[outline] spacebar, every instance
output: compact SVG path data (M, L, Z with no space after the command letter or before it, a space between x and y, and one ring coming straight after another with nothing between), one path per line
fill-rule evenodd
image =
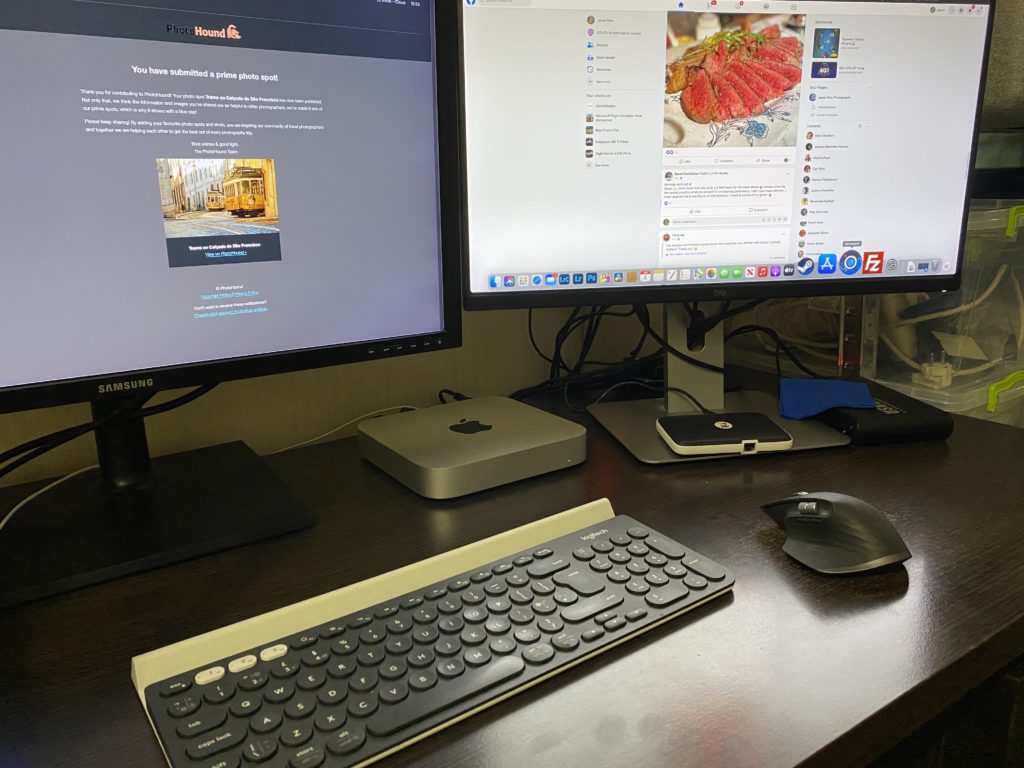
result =
M387 736L413 723L518 675L525 665L521 658L509 656L472 673L456 679L446 681L432 690L411 697L395 705L383 707L367 724L367 730L375 736Z

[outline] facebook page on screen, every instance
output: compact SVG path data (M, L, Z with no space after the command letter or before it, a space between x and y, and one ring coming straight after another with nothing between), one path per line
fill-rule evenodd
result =
M172 365L429 333L442 329L432 3L314 0L279 3L219 2L198 13L187 0L141 0L97 3L72 0L11 0L0 5L0 163L7 181L0 188L0 319L7 328L31 326L33 332L1 335L0 358L22 360L16 371L0 365L0 387L107 373Z
M956 272L990 6L980 3L689 0L685 2L556 0L462 0L471 289L477 293L626 286L632 283L855 279ZM501 226L512 220L531 226Z

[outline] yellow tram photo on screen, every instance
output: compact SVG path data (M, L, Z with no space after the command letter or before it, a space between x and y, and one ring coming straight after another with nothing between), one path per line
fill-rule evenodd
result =
M243 166L231 169L224 182L224 207L231 215L240 217L263 216L266 210L266 204L264 172L262 168L248 167Z
M207 193L206 210L209 211L223 211L225 208L225 197L223 193L218 190L211 190Z

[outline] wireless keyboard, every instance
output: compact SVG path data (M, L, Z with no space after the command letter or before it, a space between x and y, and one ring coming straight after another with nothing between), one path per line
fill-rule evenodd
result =
M144 699L166 754L173 768L238 768L251 765L294 768L343 767L367 764L428 735L728 591L735 581L729 570L627 516L616 516L595 527L583 529L407 594L146 687Z

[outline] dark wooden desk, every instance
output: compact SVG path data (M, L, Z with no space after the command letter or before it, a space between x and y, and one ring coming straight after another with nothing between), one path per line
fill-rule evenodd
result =
M128 677L131 656L347 584L599 497L730 566L738 574L734 596L682 618L394 756L381 766L723 766L854 766L866 763L1024 651L1024 431L960 418L949 442L846 449L652 468L637 464L594 425L586 465L455 502L425 502L361 461L351 439L275 456L272 462L317 512L319 523L310 531L0 613L0 766L6 768L160 766L163 758ZM781 536L757 506L800 489L842 491L871 501L896 523L914 555L905 570L852 578L827 578L806 571L781 553ZM0 510L14 503L9 492L0 495Z

